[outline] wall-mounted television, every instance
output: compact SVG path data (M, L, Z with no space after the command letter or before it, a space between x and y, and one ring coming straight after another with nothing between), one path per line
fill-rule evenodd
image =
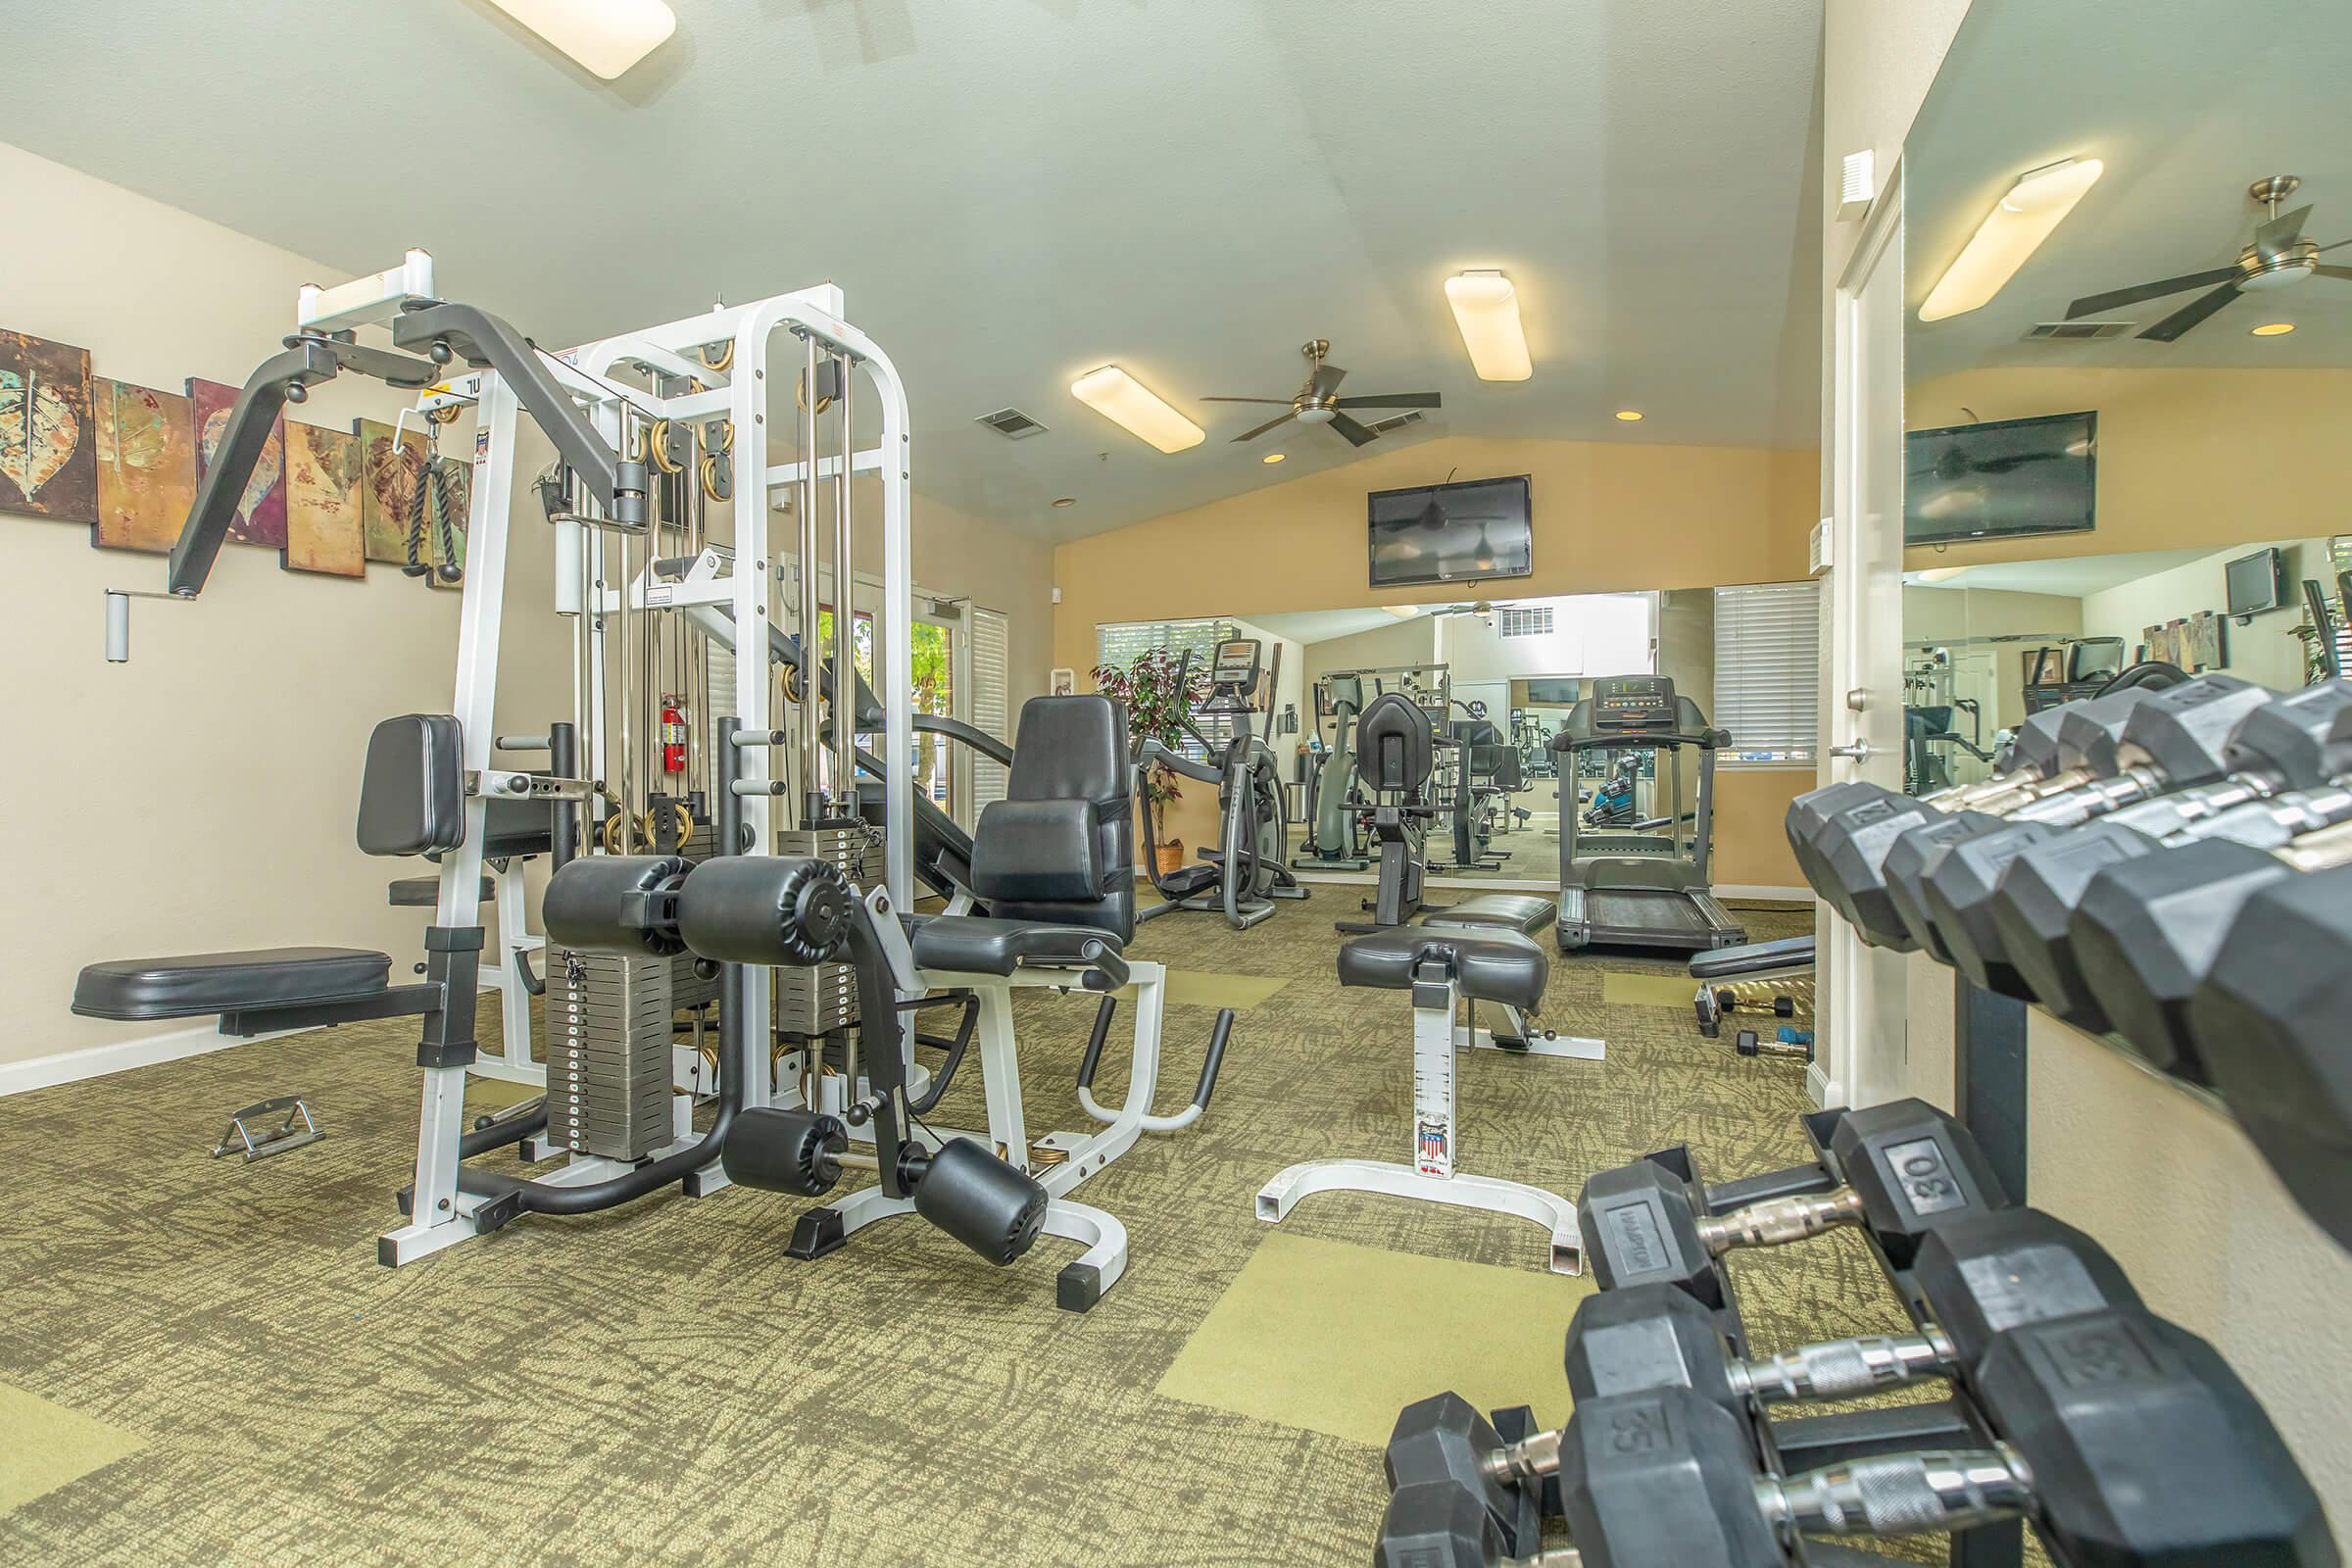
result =
M1368 498L1370 579L1373 588L1527 576L1532 571L1531 482L1527 475L1374 492Z
M1912 545L2092 530L2095 524L2097 415L2092 411L1910 431L1906 435L1905 544Z
M2267 548L2230 561L2225 567L2228 613L2233 616L2246 616L2281 608L2286 604L2287 584L2286 566L2281 550Z
M1527 700L1531 706L1555 707L1560 708L1573 707L1579 699L1581 684L1579 680L1562 678L1531 678L1527 683Z

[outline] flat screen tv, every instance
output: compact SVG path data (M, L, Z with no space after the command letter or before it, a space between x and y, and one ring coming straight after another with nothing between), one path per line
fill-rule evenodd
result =
M2097 416L2093 411L1911 431L1906 435L1905 543L1910 545L2092 530L2095 516Z
M2282 554L2278 548L2267 548L2230 561L2226 566L2227 613L2233 616L2245 616L2282 608L2286 602L2286 569Z
M1580 682L1573 679L1551 678L1532 678L1527 683L1527 698L1531 705L1548 707L1573 707L1579 699Z
M1531 573L1531 482L1525 475L1370 493L1368 500L1370 581L1374 588L1524 576Z

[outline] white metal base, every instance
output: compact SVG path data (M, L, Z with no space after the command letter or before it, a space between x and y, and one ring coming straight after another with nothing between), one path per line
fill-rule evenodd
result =
M1348 1191L1418 1200L1522 1218L1544 1227L1550 1233L1548 1269L1556 1274L1581 1275L1581 1235L1572 1201L1529 1185L1458 1173L1448 1177L1431 1176L1401 1164L1348 1158L1303 1162L1285 1169L1263 1187L1256 1197L1256 1215L1261 1221L1280 1223L1304 1197L1323 1192Z
M1604 1040L1587 1037L1573 1037L1532 1033L1518 1036L1515 1044L1503 1044L1487 1028L1479 1026L1460 1032L1457 1038L1465 1049L1495 1051L1508 1055L1538 1055L1594 1061L1606 1060L1606 1048Z

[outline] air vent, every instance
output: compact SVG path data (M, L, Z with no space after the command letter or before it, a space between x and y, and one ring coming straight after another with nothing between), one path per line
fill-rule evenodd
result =
M1377 432L1383 432L1424 421L1424 414L1420 411L1414 411L1368 422L1368 427Z
M1528 607L1503 606L1499 610L1497 619L1497 635L1504 638L1551 635L1553 630L1553 607L1547 605Z
M976 421L992 427L1009 439L1022 439L1045 431L1047 427L1037 420L1016 409L1006 408L979 417Z
M2075 321L2037 323L2024 335L2028 340L2042 339L2077 341L2107 339L2123 336L2132 330L2138 323L2132 321Z

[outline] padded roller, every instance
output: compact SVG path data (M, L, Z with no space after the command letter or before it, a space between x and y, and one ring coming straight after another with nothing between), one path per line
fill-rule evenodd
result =
M1003 1266L1015 1260L1030 1249L1042 1229L1049 1197L1041 1185L968 1138L952 1139L932 1154L914 1190L915 1212L991 1262Z
M705 862L688 877L679 899L678 927L686 946L698 956L719 961L760 965L807 965L832 960L839 953L847 936L855 893L846 878L830 863L810 858L729 856Z
M731 1182L747 1188L811 1197L824 1195L838 1183L841 1173L839 1155L849 1148L848 1129L837 1118L801 1109L752 1107L739 1111L722 1144L720 1165Z
M648 906L660 902L657 896L675 893L693 865L679 857L588 856L571 860L551 878L543 902L543 924L552 945L594 952L673 956L686 950L675 921Z

